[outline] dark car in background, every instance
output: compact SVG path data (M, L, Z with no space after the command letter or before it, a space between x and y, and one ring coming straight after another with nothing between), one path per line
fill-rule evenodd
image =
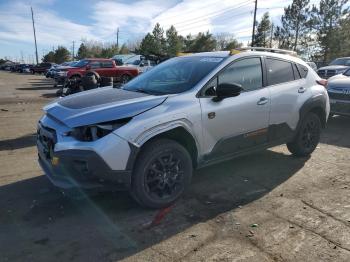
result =
M48 69L49 70L54 64L55 63L42 62L44 63L41 63L32 67L30 71L33 74L39 73L40 74L46 73Z
M350 69L350 57L341 57L343 58L338 58L332 61L328 66L322 67L317 70L318 75L322 78L327 79L333 76L344 73L349 67Z
M327 88L329 97L330 98L331 114L344 115L350 116L350 68L342 74L337 75L329 79L328 82Z

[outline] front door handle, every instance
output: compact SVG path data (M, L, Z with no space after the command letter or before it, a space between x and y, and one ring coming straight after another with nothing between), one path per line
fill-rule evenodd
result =
M269 100L265 97L264 97L260 98L260 100L256 103L259 105L265 105L268 101Z
M305 87L301 87L298 89L298 93L303 93L307 90L306 89Z

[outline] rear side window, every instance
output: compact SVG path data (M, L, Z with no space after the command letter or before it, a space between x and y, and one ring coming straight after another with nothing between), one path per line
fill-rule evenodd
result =
M297 67L302 78L306 78L306 77L308 73L308 68L305 66L298 64L297 63Z
M91 62L90 65L92 69L100 68L101 67L100 62L94 61L95 62Z
M294 81L294 74L292 66L292 63L285 61L269 58L267 58L267 76L268 84L270 85L274 85L286 82Z
M113 66L113 65L112 61L103 61L105 62L101 62L102 67L105 68L112 68Z
M296 64L293 64L294 73L295 79L301 79L301 76L298 69Z

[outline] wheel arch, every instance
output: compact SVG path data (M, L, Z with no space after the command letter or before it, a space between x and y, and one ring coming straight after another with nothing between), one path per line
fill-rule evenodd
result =
M300 112L300 119L298 124L298 128L300 124L302 119L310 112L314 113L320 118L322 126L324 129L326 127L327 117L326 107L327 99L322 95L317 95L306 101L300 109L299 114Z
M165 129L153 134L142 140L142 142L135 155L132 162L136 162L139 154L144 146L158 139L166 138L175 141L181 145L187 150L191 157L192 161L193 167L196 167L198 162L198 142L193 136L187 128L181 125L177 125L170 128Z

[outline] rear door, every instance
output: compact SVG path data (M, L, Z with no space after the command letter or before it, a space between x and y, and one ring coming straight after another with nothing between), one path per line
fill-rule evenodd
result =
M101 63L101 67L103 71L103 76L106 77L116 77L116 70L117 72L115 65L114 67L113 61L102 61Z
M299 119L299 112L300 108L308 98L312 96L311 91L307 86L306 76L305 72L300 72L296 63L290 61L272 57L266 57L267 81L271 96L270 131L270 141L287 138L290 136L297 126Z
M206 143L206 150L210 158L215 158L246 150L267 142L267 133L270 105L268 89L264 87L263 80L262 59L259 57L249 57L235 61L227 67L222 70L219 74L206 85L201 94L200 101L202 112L202 118L203 136ZM241 84L244 90L239 96L228 98L218 102L213 101L216 87L222 83Z

